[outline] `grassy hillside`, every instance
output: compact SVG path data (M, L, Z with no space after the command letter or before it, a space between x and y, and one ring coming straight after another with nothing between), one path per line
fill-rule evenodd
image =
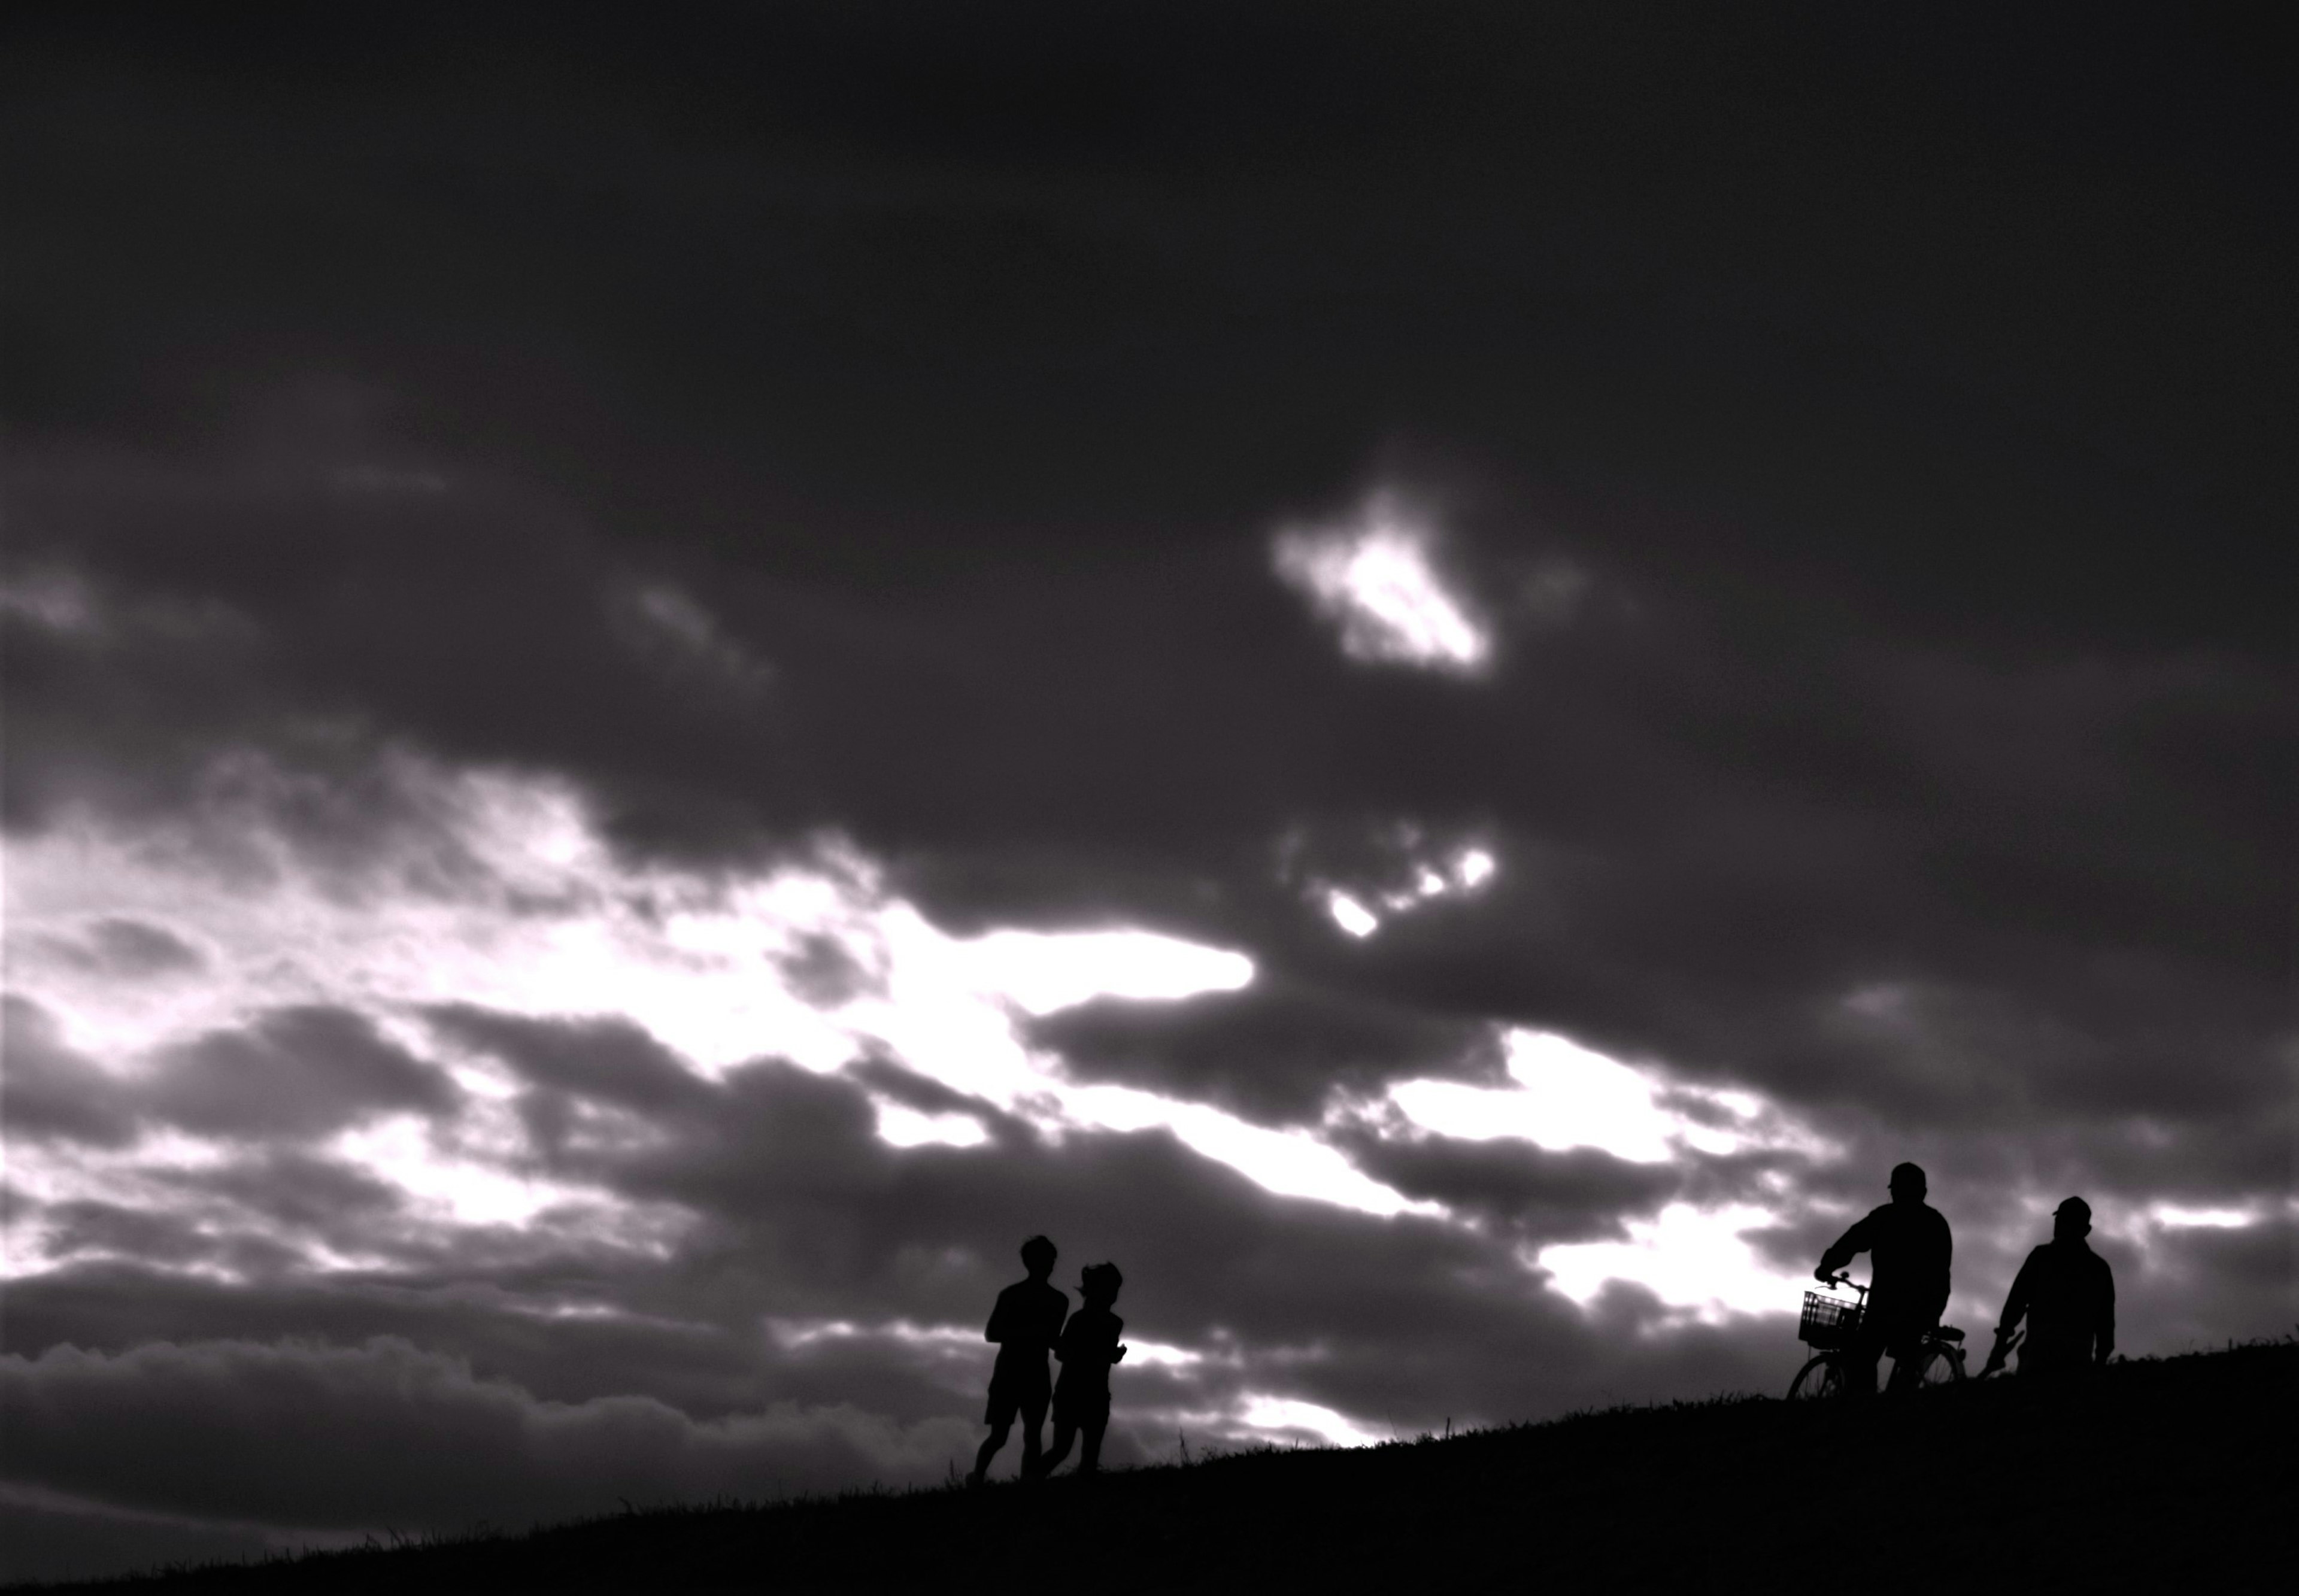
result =
M2055 1392L2007 1379L1853 1409L1747 1399L1596 1413L1540 1425L1351 1451L1262 1452L1029 1487L1009 1484L776 1506L645 1512L505 1537L182 1571L106 1584L105 1589L263 1593L601 1588L650 1592L1012 1587L1125 1591L1469 1588L1878 1590L2160 1591L2272 1587L2299 1547L2293 1525L2299 1343L2120 1364L2081 1389Z

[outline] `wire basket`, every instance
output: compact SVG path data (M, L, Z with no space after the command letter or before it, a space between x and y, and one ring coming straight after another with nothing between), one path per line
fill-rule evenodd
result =
M1817 1292L1805 1292L1799 1329L1799 1340L1816 1348L1836 1348L1849 1344L1861 1320L1861 1305Z

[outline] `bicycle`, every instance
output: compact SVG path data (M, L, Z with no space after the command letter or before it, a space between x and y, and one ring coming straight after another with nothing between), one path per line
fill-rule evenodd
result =
M1846 1285L1858 1294L1853 1301L1806 1290L1799 1328L1799 1340L1815 1350L1795 1377L1787 1394L1789 1401L1822 1400L1848 1395L1852 1390L1845 1367L1862 1320L1869 1288L1840 1274L1829 1277L1829 1286ZM1942 1325L1922 1334L1913 1356L1919 1360L1913 1385L1923 1388L1963 1383L1966 1378L1963 1330ZM1894 1381L1899 1379L1899 1360L1895 1360Z

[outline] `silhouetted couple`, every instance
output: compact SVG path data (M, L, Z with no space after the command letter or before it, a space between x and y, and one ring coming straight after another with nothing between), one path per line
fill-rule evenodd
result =
M1028 1276L1000 1293L984 1338L999 1346L984 1418L992 1432L980 1448L968 1484L979 1485L1018 1415L1024 1424L1022 1471L1024 1478L1042 1478L1059 1465L1082 1436L1078 1472L1095 1472L1110 1409L1109 1370L1128 1351L1120 1341L1124 1323L1112 1310L1123 1277L1112 1262L1091 1266L1083 1270L1079 1288L1084 1305L1071 1316L1066 1294L1049 1283L1058 1253L1050 1240L1041 1234L1025 1241L1019 1252ZM1040 1435L1050 1397L1056 1424L1052 1450L1042 1454ZM1047 1358L1050 1351L1063 1365L1058 1384L1050 1383Z
M1824 1252L1814 1276L1829 1281L1862 1251L1871 1253L1872 1284L1846 1367L1854 1394L1874 1394L1878 1360L1888 1352L1896 1361L1890 1389L1904 1390L1914 1384L1921 1367L1921 1343L1938 1325L1949 1295L1952 1235L1946 1218L1927 1203L1928 1179L1919 1165L1896 1165L1888 1184L1892 1201L1872 1210ZM2090 1226L2090 1209L2079 1197L2062 1202L2055 1217L2054 1242L2034 1248L2015 1280L1996 1331L1996 1350L1988 1367L1997 1367L2015 1326L2025 1315L2029 1327L2021 1359L2021 1373L2054 1373L2105 1362L2113 1347L2113 1287L2109 1266L2085 1244Z

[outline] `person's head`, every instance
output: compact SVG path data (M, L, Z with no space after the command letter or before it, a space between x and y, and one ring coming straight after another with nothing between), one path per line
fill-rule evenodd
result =
M1895 1201L1905 1203L1919 1203L1927 1194L1928 1184L1924 1170L1913 1162L1904 1162L1895 1167L1889 1178L1888 1190Z
M1033 1280L1042 1281L1050 1276L1058 1257L1058 1250L1048 1237L1039 1234L1029 1238L1021 1246L1020 1256L1029 1276Z
M1106 1308L1114 1303L1123 1282L1121 1273L1114 1263L1106 1262L1084 1268L1081 1274L1080 1293L1088 1304Z
M2091 1210L2084 1199L2071 1196L2058 1206L2054 1217L2054 1235L2055 1241L2066 1242L2079 1240L2087 1234L2091 1227Z

